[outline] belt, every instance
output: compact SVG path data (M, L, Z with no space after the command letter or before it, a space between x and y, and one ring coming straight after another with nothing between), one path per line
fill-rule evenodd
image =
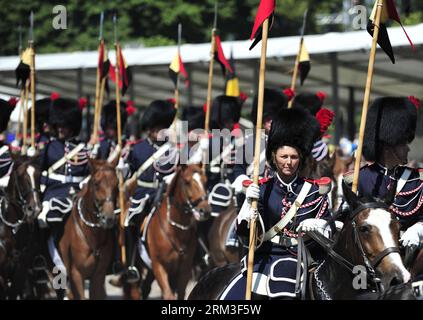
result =
M85 177L77 176L68 176L60 174L50 173L48 176L49 179L51 179L62 182L63 183L79 183L84 180Z
M270 241L276 244L287 247L297 246L298 245L298 241L294 238L287 237L282 235L275 235Z
M137 180L137 185L141 187L150 188L157 188L159 184L158 185L158 181L153 182L149 182L145 181Z

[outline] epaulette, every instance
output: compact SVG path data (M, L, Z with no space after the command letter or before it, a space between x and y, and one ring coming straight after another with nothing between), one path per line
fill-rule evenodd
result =
M305 181L313 184L318 185L319 189L319 194L322 195L328 194L331 190L332 184L332 179L328 177L322 177L319 179L306 179Z
M264 178L259 179L259 185L261 185L265 184L270 181L270 178L266 177ZM243 187L247 188L247 187L253 183L253 180L251 180L247 179L249 180L244 180L242 183Z
M139 139L137 140L129 140L128 139L127 144L131 146L143 141L143 139Z

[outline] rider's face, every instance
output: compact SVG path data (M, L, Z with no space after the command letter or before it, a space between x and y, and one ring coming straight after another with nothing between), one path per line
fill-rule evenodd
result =
M71 138L72 136L73 130L70 128L66 126L57 126L57 135L58 139L63 140L67 140Z
M274 155L274 162L280 176L289 178L297 173L300 163L300 156L298 152L295 148L288 146L284 146L279 148Z

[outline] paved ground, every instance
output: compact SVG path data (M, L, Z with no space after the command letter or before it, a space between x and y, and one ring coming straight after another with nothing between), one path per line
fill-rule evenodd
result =
M109 284L109 279L113 276L107 276L106 279L106 291L108 296L108 300L122 300L123 294L122 295L122 290L121 288L117 288ZM161 299L161 291L156 281L154 281L152 285L151 294L150 292L149 300L156 300ZM191 281L188 284L186 291L186 297L188 296L195 284L195 282Z

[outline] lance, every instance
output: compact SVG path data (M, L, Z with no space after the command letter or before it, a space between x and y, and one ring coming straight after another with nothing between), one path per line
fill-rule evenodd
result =
M209 73L208 82L207 95L206 106L205 127L205 131L206 137L208 137L210 128L209 124L210 120L211 110L212 86L214 69L214 65L216 46L216 40L217 22L218 6L218 2L215 3L214 22L211 35L211 50L210 54ZM206 153L203 156L203 171L205 171L206 161Z
M179 92L180 78L179 74L180 72L177 73L176 84L174 94L175 105L174 106L176 110L175 118L174 119L172 125L172 129L174 136L174 138L176 144L177 136L177 124L179 104ZM181 56L181 52L180 48L181 46L182 30L182 26L180 22L178 25L178 46L177 50L178 54L178 58L179 60Z
M25 90L23 87L21 90L20 102L19 100L20 106L18 118L18 123L15 140L18 141L20 140L20 133L22 122L22 118L24 110L24 104ZM22 44L22 25L19 25L19 37L18 54L22 60L23 45Z
M374 68L379 30L381 20L382 10L384 4L384 0L377 0L377 7L376 14L374 22L374 32L373 36L372 47L370 53L367 78L362 111L360 127L359 136L359 140L354 167L353 183L352 188L352 192L357 192L358 188L358 183L360 166L362 155L363 142L369 104L372 85L374 70Z
M31 148L34 152L35 150L35 111L36 105L35 96L35 60L34 37L33 33L34 29L34 15L32 11L31 10L30 19L30 29L29 46L31 49L31 55L30 76L31 80L30 81L31 99L32 103L31 108Z
M125 66L121 66L120 45L118 41L117 28L117 18L116 13L113 17L114 31L115 42L116 58L115 70L116 80L116 105L117 125L118 147L118 151L117 156L120 162L120 160L122 149L122 129L121 125L120 98L120 70ZM121 248L122 263L125 264L126 262L125 244L124 233L123 231L125 218L124 207L125 203L124 196L124 183L122 173L119 169L118 171L119 189L120 220L122 245Z
M291 88L294 92L295 91L298 74L299 64L303 48L304 42L304 38L308 13L308 9L304 12L302 30L299 48L298 53L296 57L295 63L292 80L291 84ZM292 108L293 100L294 99L290 100L288 104L288 108Z
M269 26L269 17L262 23L262 42L260 66L258 93L258 105L256 125L256 131L254 157L253 184L254 183L258 185L259 181L260 150L263 112L264 96L265 78L266 64L267 46ZM256 222L258 211L258 200L253 200L251 205L253 214L250 221L249 246L248 257L247 272L246 295L246 300L251 300L251 290L252 286L254 254L255 250L257 233L256 226Z
M94 116L93 133L92 131L93 139L93 144L96 144L98 141L98 133L100 120L100 116L99 112L100 108L100 88L103 81L102 76L102 71L100 68L104 60L104 47L103 32L104 12L101 12L100 19L100 24L99 39L100 43L98 49L98 55L99 59L97 68L96 81L95 105ZM103 51L103 56L101 55L101 51Z

